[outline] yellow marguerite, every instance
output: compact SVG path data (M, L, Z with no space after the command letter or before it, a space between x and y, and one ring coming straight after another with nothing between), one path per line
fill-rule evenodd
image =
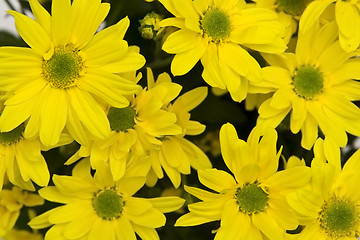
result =
M220 142L222 155L227 166L236 178L224 171L215 169L198 170L200 182L214 192L186 186L185 190L203 201L187 205L190 212L177 219L175 226L191 226L213 221L220 220L220 227L216 232L215 240L245 239L263 240L261 239L280 240L285 239L286 230L297 229L298 223L295 214L286 202L286 195L290 192L307 184L310 179L310 168L303 166L296 166L277 172L280 153L276 151L277 134L275 130L270 130L259 140L259 132L257 128L252 130L247 142L238 139L235 128L229 123L222 126L220 133Z
M300 21L300 25L299 27L301 32L306 33L311 29L314 24L319 20L321 14L331 5L335 4L335 18L338 28L338 35L340 42L341 47L346 51L349 52L356 50L359 46L360 42L360 0L316 0L310 3L304 12L302 17Z
M20 211L23 206L31 207L36 206L43 205L44 199L36 194L27 192L17 187L13 187L12 189L3 189L0 193L0 237L4 237L6 234L12 230L20 214Z
M163 213L174 211L183 206L184 200L178 197L161 197L148 199L135 197L131 196L136 193L145 183L145 177L138 177L138 165L129 168L123 178L117 181L113 181L110 170L106 165L98 168L93 178L90 173L90 161L87 159L80 162L74 167L72 176L64 176L54 175L53 179L55 186L46 187L40 190L39 194L47 200L65 204L50 210L32 219L29 224L33 229L44 228L53 225L47 232L45 236L45 240L70 240L81 239L96 240L100 239L113 240L137 240L135 233L144 240L160 239L155 229L159 227L164 226L166 219Z
M195 121L190 120L190 111L202 102L207 95L207 87L197 88L184 94L171 103L179 94L182 88L179 84L173 83L168 73L161 73L155 81L152 71L148 68L147 75L148 87L130 98L130 106L123 108L110 107L108 111L108 117L112 131L109 137L105 139L96 139L90 142L89 146L82 146L76 154L68 160L67 164L70 164L82 157L90 156L91 165L95 170L98 164L109 163L115 182L125 174L128 163L134 161L147 167L151 171L143 176L149 175L147 184L151 185L155 184L158 178L163 178L163 168L176 188L180 186L181 174L190 174L190 165L197 169L210 168L211 164L206 155L196 146L183 137L187 135L197 135L205 131L205 126Z
M256 4L257 7L262 7L275 10L278 14L281 21L286 27L286 42L289 42L292 36L296 32L298 25L298 20L301 16L306 7L312 0L253 0Z
M323 239L324 240L357 240L360 234L360 195L358 189L360 178L360 150L353 154L347 161L342 169L326 162L326 158L322 148L323 142L320 138L315 145L315 157L312 161L311 167L312 177L310 187L302 189L288 195L288 202L293 209L297 212L300 223L304 228L296 239L301 240ZM340 155L336 159L340 164Z
M52 16L39 4L38 0L29 0L36 21L15 11L8 11L15 19L15 23L18 33L31 48L15 47L0 47L0 91L7 91L13 93L5 103L5 107L0 119L0 131L9 132L28 119L24 134L28 139L39 135L42 143L47 146L56 144L64 128L80 143L87 144L86 130L98 138L106 138L110 132L110 126L106 115L97 100L104 101L116 107L126 107L129 103L123 95L131 94L140 89L134 82L115 75L114 73L134 71L140 68L145 63L145 59L139 54L129 51L127 43L123 37L129 25L129 19L125 18L114 25L96 33L99 26L110 10L110 5L99 0L52 0Z
M160 26L174 26L180 29L168 36L163 45L163 50L171 54L176 54L171 63L171 71L175 76L185 74L191 70L200 59L204 69L202 75L203 79L211 86L228 90L235 101L242 101L246 97L248 85L261 80L260 68L258 62L243 48L248 48L262 52L273 53L281 53L287 48L282 38L285 33L285 28L278 19L277 14L269 9L248 7L244 0L185 0L181 1L175 0L160 0L167 10L171 12L175 17L166 19L161 22Z
M164 107L177 97L180 92L182 87L176 83L172 83L169 75L164 73L159 76L155 87L150 86L137 93L136 95L129 97L130 105L124 108L109 107L107 115L110 123L111 132L108 138L104 139L95 139L87 146L82 146L76 154L68 160L67 164L70 164L82 157L90 156L91 165L95 170L98 164L102 165L104 162L109 163L114 180L120 179L125 173L128 162L133 158L143 158L149 155L148 151L156 145L161 145L160 139L167 135L181 134L182 130L180 126L176 124L177 119L175 114L165 110ZM150 69L148 69L148 79L153 79L153 75ZM148 164L150 169L150 160Z
M339 146L344 147L347 142L347 132L360 137L360 109L352 101L360 99L360 82L352 79L360 79L360 58L354 58L354 54L348 53L343 50L337 40L337 25L333 22L320 28L316 24L310 33L299 35L295 53L286 53L279 55L264 55L270 66L262 68L262 72L264 80L259 86L265 92L274 92L273 96L267 100L260 106L258 123L264 129L276 127L290 112L290 129L295 134L301 130L302 134L301 145L307 149L311 148L318 136L318 127L329 141L334 141Z
M205 153L198 147L190 141L185 138L185 135L200 135L205 129L206 126L196 121L190 120L190 114L189 112L199 105L207 96L207 87L199 87L185 93L180 96L172 103L167 104L165 108L167 111L176 115L176 124L181 126L182 132L171 135L165 135L160 139L161 145L155 144L155 148L150 148L150 159L152 167L147 179L154 184L155 184L158 178L163 178L163 168L176 189L179 187L181 182L181 174L191 174L191 167L197 170L211 168L212 166L210 161ZM155 83L152 77L149 87L154 88L161 83L159 80ZM170 77L165 79L165 82L171 83Z

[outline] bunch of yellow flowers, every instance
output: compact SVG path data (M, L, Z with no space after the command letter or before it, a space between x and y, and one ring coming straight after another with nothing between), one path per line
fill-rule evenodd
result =
M22 39L16 47L0 43L0 238L6 240L157 240L161 239L268 240L356 240L360 235L360 150L351 149L355 138L360 136L360 0L66 0L27 0L31 13L24 14L12 9L6 12L14 18L16 29ZM344 157L349 148L352 156Z

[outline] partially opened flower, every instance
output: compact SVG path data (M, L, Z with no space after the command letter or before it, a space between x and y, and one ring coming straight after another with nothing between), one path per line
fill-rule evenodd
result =
M12 189L3 189L0 193L0 237L3 237L13 229L18 218L21 210L23 206L33 207L41 205L44 203L44 199L39 196L39 195L25 191L17 187L13 187Z
M250 83L261 81L260 67L256 60L244 49L247 48L253 49L261 52L274 53L279 53L285 51L286 45L282 39L285 30L283 25L278 21L278 17L276 13L268 9L262 8L251 8L247 6L244 0L233 0L229 1L219 0L185 0L181 1L175 0L160 0L167 10L171 12L175 17L163 20L160 24L163 26L174 26L181 29L170 35L164 42L163 49L170 54L176 54L171 63L171 71L175 76L185 74L190 71L200 59L204 69L202 76L207 83L213 87L215 87L228 90L235 101L241 101L246 97L248 86Z
M316 24L319 20L320 16L330 5L335 5L335 15L336 23L338 27L338 31L337 31L341 47L347 52L355 51L359 46L360 42L360 5L358 0L345 1L343 0L315 0L306 8L300 21L300 31L305 34L309 32L315 23Z
M331 139L339 146L344 147L347 142L347 132L360 137L360 109L352 101L360 100L360 82L353 79L360 79L360 59L354 57L356 53L348 53L342 49L337 38L337 28L334 21L320 28L316 24L309 33L299 35L295 53L286 53L279 55L264 55L270 66L262 68L264 81L258 86L268 92L274 92L273 96L267 100L260 106L258 123L264 129L277 127L284 118L290 113L290 130L295 134L301 130L302 135L301 146L310 150L318 136L318 128L325 135L325 139Z
M72 176L64 176L54 175L53 179L55 186L47 187L40 190L39 194L47 200L64 204L64 205L50 210L38 216L29 222L30 226L35 229L47 227L53 225L47 232L45 236L45 240L62 239L60 240L86 239L93 240L97 239L118 240L137 240L135 233L144 240L160 239L155 229L164 226L166 219L164 213L174 211L181 207L185 203L183 199L177 197L141 198L132 196L144 185L146 177L138 177L138 164L133 168L129 168L125 176L118 181L114 181L107 165L98 168L94 176L90 174L90 163L87 158L77 164L74 168Z
M317 239L332 240L354 240L358 239L360 232L360 195L358 189L360 178L359 172L360 170L360 149L348 159L343 168L327 163L327 159L324 154L315 154L315 158L312 161L311 167L312 175L311 183L308 188L302 189L288 195L287 199L289 204L297 213L300 224L305 226L296 239L307 240ZM323 141L320 138L315 145L315 151L319 151ZM340 164L340 156L336 159ZM331 155L333 153L329 152L327 154Z
M276 147L277 135L275 130L270 131L259 140L258 129L254 128L246 143L238 138L235 128L230 123L223 125L220 131L220 142L222 155L227 166L235 177L224 171L215 169L199 170L198 173L200 182L213 191L212 192L192 187L185 186L185 190L202 201L188 205L190 213L185 214L177 220L175 226L193 226L213 221L220 220L220 227L216 232L215 240L242 239L253 239L260 240L264 239L277 240L285 239L286 230L297 229L298 221L295 214L286 202L286 194L306 185L310 179L310 168L303 166L296 166L281 171L277 171L281 151L277 152Z
M6 100L4 110L0 118L0 131L9 132L17 127L26 120L28 120L24 133L25 137L31 138L39 135L42 143L47 146L56 144L64 127L78 141L87 144L86 130L98 138L106 138L110 132L110 127L105 112L99 104L97 98L116 107L126 107L130 102L123 96L139 91L138 85L113 73L134 71L140 68L145 62L144 58L139 54L129 51L127 42L122 39L129 25L129 19L125 18L114 25L96 33L99 26L110 10L110 5L99 0L88 1L82 0L52 0L52 16L39 4L38 0L29 0L36 21L15 11L8 11L14 17L18 33L31 48L17 47L0 47L0 91L7 91L15 93Z

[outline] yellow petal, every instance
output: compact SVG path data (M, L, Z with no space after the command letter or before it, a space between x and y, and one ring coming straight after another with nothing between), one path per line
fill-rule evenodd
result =
M181 216L181 217L177 219L174 226L176 227L183 226L183 227L190 226L194 226L199 225L213 221L215 220L213 219L201 216L195 214L190 212Z
M66 123L67 117L67 112L68 108L67 103L68 99L66 93L63 89L59 89L53 88L48 85L44 90L45 95L42 103L41 110L40 120L41 122L39 132L40 138L43 144L47 146L54 145L59 141L60 135Z
M87 129L94 135L100 138L104 138L108 136L110 132L110 125L108 121L107 117L104 111L98 103L94 99L90 94L77 88L78 87L72 87L68 92L70 101L75 111L78 116L78 118Z
M74 19L73 18L72 41L74 43L76 48L81 48L87 44L91 38L96 32L100 25L104 20L110 10L110 4L106 3L101 3L101 1L94 1L78 0L74 1L72 6Z
M44 7L40 4L38 0L29 0L29 3L35 18L35 21L39 23L50 36L51 30L51 19L50 15Z
M176 54L172 61L171 66L171 71L174 76L184 75L185 74L191 70L204 54L206 50L206 45L201 43L197 45L199 46L188 51Z
M155 208L164 213L172 212L177 210L184 204L185 200L181 198L177 197L160 197L156 198L149 198L148 200L152 205Z
M129 220L125 217L127 216L122 216L114 222L114 230L118 240L135 240L137 239L133 228L133 224L130 224Z
M51 10L52 8L52 32L53 42L54 40L57 45L65 45L69 42L71 34L72 18L72 14L71 1L69 0L53 0Z
M323 12L334 0L324 0L322 1L314 1L309 4L303 13L299 25L300 32L301 31L306 33L314 24L318 20L320 16Z
M168 38L167 36L166 40L161 48L168 53L172 54L176 54L182 52L188 51L197 47L200 42L201 35L192 31L186 30L187 29L182 29L172 33Z
M133 223L133 228L134 230L141 239L148 240L160 240L159 236L156 230L152 228L149 228L141 226L134 224Z
M255 226L265 235L270 239L284 239L285 233L285 229L280 228L280 226L276 223L274 219L273 219L267 214L263 212L259 212L261 213L254 214L252 215L252 219Z
M41 25L30 18L26 16L15 11L8 11L15 19L15 25L19 34L30 47L35 50L38 54L42 55L47 52L50 48L50 39L47 33L42 27Z
M215 190L216 192L220 192L224 190L233 188L237 185L233 177L228 173L222 170L212 169L204 169L198 171L199 179L201 183L211 189Z

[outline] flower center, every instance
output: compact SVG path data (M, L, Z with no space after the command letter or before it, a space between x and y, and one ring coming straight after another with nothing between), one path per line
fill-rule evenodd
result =
M111 129L118 132L121 131L126 131L134 126L135 124L134 118L136 117L136 110L129 106L128 107L122 108L118 108L112 107L110 108L107 116L110 124Z
M204 15L204 16L200 21L200 28L211 38L213 42L218 42L224 39L229 36L231 29L230 19L229 19L228 15L221 10L216 8L215 9L211 9L207 11Z
M320 214L320 225L326 232L330 236L336 239L344 237L354 237L355 235L356 226L358 222L359 218L355 205L349 201L335 198L332 198L323 205L322 210Z
M239 206L239 211L249 214L257 213L260 212L264 211L267 205L268 198L268 194L260 187L258 183L255 182L255 183L248 184L250 183L244 184L243 188L238 188L236 192L236 196L237 202Z
M114 218L119 218L123 210L124 203L122 199L122 196L120 195L112 189L107 189L103 191L97 194L97 195L93 200L93 205L94 209L98 216L106 220L111 220Z
M48 60L44 60L43 65L43 75L45 79L49 82L52 87L63 89L74 85L75 81L79 78L82 67L82 59L79 55L75 49L69 47L63 46L57 46L54 50L52 57Z
M311 66L302 66L296 70L294 75L293 78L293 84L295 93L299 96L308 100L312 99L314 97L322 92L323 88L323 76L321 72L317 69Z
M277 3L278 9L286 13L291 15L298 16L302 15L303 12L307 6L312 0L277 0Z
M23 137L22 135L25 128L24 124L22 124L20 125L14 129L8 132L0 132L0 144L6 145L10 145L17 142L19 140Z

